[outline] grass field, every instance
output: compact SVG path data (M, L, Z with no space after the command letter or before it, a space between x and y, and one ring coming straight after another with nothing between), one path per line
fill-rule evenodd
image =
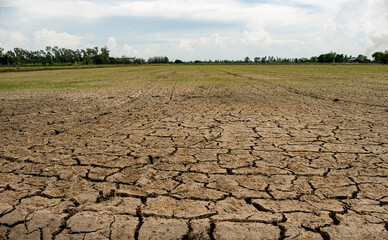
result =
M141 66L0 73L0 239L81 239L256 239L388 239L388 67L383 65L361 65L181 65Z

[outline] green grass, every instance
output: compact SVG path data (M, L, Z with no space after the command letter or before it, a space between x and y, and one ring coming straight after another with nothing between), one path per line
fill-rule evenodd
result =
M33 89L37 90L46 89L55 89L74 88L85 89L92 88L144 86L154 83L186 85L224 85L237 86L243 84L255 85L259 87L264 84L296 89L309 94L333 98L362 101L379 101L383 104L387 105L388 77L388 66L382 65L363 65L358 65L168 65L152 66L148 65L113 67L68 69L64 67L60 70L50 70L19 72L0 72L0 90L7 91L12 91L20 89Z
M101 68L123 67L128 67L128 65L123 65L119 64L121 65L63 65L43 66L24 66L26 65L13 67L5 66L1 66L0 64L0 73L5 72L20 72L37 71L58 70L80 69ZM134 66L138 66L136 65L131 65Z
M159 67L144 66L146 67L129 66L131 67L122 67L118 68L114 67L108 68L78 69L56 70L44 71L10 72L6 72L0 73L0 90L21 89L51 89L74 88L85 88L102 87L121 86L126 83L134 84L142 80L151 81L152 73L149 78L145 72L158 72Z

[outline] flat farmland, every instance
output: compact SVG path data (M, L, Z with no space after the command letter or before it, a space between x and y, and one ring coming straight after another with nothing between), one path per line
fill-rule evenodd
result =
M388 67L381 65L167 65L163 66L141 66L0 73L0 239L326 239L388 239Z

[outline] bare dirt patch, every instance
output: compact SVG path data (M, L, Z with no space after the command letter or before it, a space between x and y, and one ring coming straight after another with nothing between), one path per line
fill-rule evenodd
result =
M185 69L168 67L139 73L147 77L144 84L122 84L118 87L85 89L37 90L20 89L1 92L0 111L0 239L336 239L388 239L388 129L387 97L369 95L367 87L360 99L371 99L359 102L351 93L352 88L342 88L346 92L339 97L339 90L315 89L310 90L303 84L299 86L273 80L272 74L266 78L249 69L234 67ZM122 75L118 74L112 81L124 81Z

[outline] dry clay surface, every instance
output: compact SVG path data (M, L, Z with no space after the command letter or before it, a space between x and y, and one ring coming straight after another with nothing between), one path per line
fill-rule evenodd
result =
M182 68L146 70L140 74L153 76L146 84L89 89L35 90L10 90L0 92L0 239L258 239L388 239L388 139L387 82L376 85L383 97L366 92L368 101L356 102L357 96L334 95L329 90L312 93L308 89L265 78L259 74L224 68L210 70L198 68L192 75ZM222 75L225 81L201 81ZM53 72L22 74L57 74ZM186 78L195 79L187 82Z

